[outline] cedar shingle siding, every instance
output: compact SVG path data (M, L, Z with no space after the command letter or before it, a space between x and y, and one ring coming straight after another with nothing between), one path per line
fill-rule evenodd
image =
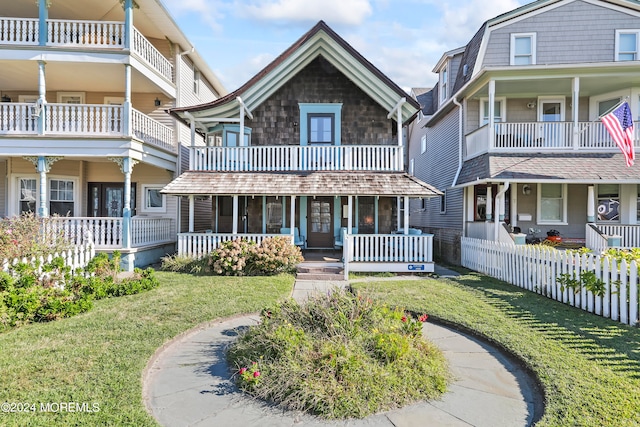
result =
M341 145L395 145L395 121L387 119L387 111L376 103L332 65L321 56L315 59L268 99L253 111L254 118L245 122L247 126L252 128L252 146L277 145L299 145L300 141L299 128L300 112L298 103L342 103L341 138Z

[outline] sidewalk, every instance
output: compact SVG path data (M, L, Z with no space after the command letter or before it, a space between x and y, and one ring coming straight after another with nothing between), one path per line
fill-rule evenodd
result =
M504 427L529 426L534 420L534 411L540 411L541 398L534 392L535 384L519 366L494 348L471 337L448 328L428 322L424 324L424 334L444 351L456 380L440 401L421 402L399 409L371 416L361 420L327 421L296 412L285 411L246 396L235 387L225 360L225 348L236 339L238 331L259 321L257 315L226 319L196 328L175 339L160 350L150 362L143 376L144 401L150 413L164 426L241 426L245 427L286 426L372 427L431 426L471 426Z

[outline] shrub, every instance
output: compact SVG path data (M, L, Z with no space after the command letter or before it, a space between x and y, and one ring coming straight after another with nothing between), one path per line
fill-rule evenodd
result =
M41 218L37 217L32 213L25 213L25 214L8 218L0 219L0 260L7 259L12 260L16 258L21 259L25 257L30 258L61 252L69 249L73 246L65 240L62 232L56 232L57 228L52 224L55 219L49 218Z
M209 267L214 274L230 276L240 276L246 274L245 269L250 252L250 247L255 246L255 242L248 241L244 239L234 239L236 240L222 242L217 249L212 252L209 256L208 263Z
M305 411L327 418L364 417L380 411L398 407L420 400L436 398L444 392L450 379L445 360L440 350L422 338L422 321L428 320L425 314L417 320L400 310L375 303L369 299L343 292L334 292L329 295L316 298L301 306L292 299L262 311L261 324L248 329L227 352L228 361L235 369L238 387L256 397L274 402L288 409Z
M250 256L248 261L249 269L253 274L260 275L272 275L280 273L289 273L295 271L296 265L303 261L302 253L299 247L292 244L290 238L279 236L264 239L259 246L250 248Z
M206 259L202 258L196 259L188 256L175 254L175 255L168 256L161 258L161 270L166 271L177 272L182 273L199 274L205 271L206 263Z

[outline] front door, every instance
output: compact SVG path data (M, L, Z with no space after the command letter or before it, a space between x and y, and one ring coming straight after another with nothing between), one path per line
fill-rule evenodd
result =
M310 197L308 200L308 219L307 246L310 248L333 248L333 197L316 197L315 199Z
M539 136L542 140L542 146L547 147L563 147L567 139L564 134L565 127L563 123L565 119L565 101L561 98L556 99L541 99L539 103L539 122L542 122Z
M89 183L88 216L95 217L122 217L124 204L124 183ZM132 216L135 211L135 185L132 183L131 192L131 206Z

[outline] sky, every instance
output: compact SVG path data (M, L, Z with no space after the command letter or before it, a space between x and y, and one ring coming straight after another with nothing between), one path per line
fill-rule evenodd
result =
M229 92L237 89L298 39L320 20L324 20L329 26L385 74L406 91L414 87L433 87L438 77L431 71L444 52L466 45L485 20L518 7L532 0L162 0L178 24Z

